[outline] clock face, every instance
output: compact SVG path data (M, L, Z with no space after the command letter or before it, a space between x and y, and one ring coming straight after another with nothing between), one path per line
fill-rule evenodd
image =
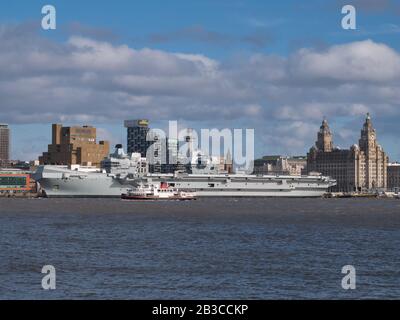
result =
M371 134L370 137L372 140L375 138L374 134Z

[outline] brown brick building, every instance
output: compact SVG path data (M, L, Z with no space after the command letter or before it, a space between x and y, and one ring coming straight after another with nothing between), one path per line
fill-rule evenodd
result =
M109 155L109 142L105 141L96 142L96 128L89 126L85 126L81 127L77 126L73 127L64 127L59 124L52 124L52 144L48 145L48 151L43 153L43 155L39 158L40 164L59 165L75 165L73 164L100 166L100 162Z

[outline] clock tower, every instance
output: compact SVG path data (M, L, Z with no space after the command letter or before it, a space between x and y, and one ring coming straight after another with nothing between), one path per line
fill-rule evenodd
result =
M376 192L374 191L385 189L387 185L387 170L388 158L382 147L378 144L374 127L373 127L370 114L367 115L361 131L361 136L359 140L359 145L354 144L348 149L333 148L333 143L332 134L327 121L324 119L318 133L317 141L307 154L307 168L308 172L318 172L336 179L337 183L331 190L335 192Z
M369 113L367 113L367 116L365 122L361 131L361 137L359 141L359 145L361 150L367 153L369 152L367 151L371 151L376 148L376 134L375 130L372 125L371 118Z
M324 152L331 152L333 149L332 133L331 132L328 123L326 119L324 119L318 133L318 137L316 142L316 146L318 150L320 150Z
M365 122L361 131L361 137L359 141L360 149L364 154L364 159L365 159L363 172L364 172L363 179L362 188L369 190L374 190L378 188L386 188L386 170L388 159L381 146L377 142L376 136L376 132L372 125L370 114L368 112Z

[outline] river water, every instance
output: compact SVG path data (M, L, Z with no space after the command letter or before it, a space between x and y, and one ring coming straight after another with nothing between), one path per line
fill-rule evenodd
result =
M236 199L212 198L188 202L128 202L117 199L0 199L0 299L309 299L321 299L400 298L400 200L354 199ZM41 272L43 265L53 265L56 270L56 290L42 290L41 281L44 276ZM341 285L344 276L341 272L344 265L353 265L356 271L356 290L344 290Z

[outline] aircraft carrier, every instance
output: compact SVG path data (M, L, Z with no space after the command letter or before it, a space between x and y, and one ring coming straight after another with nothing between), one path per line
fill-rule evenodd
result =
M119 146L115 152L103 161L101 169L78 166L55 166L51 165L39 166L33 177L38 183L41 191L45 197L119 197L128 190L142 183L159 183L164 182L171 186L183 191L194 191L198 197L321 197L327 192L328 188L335 185L336 181L324 176L319 175L299 176L234 174L220 173L210 170L210 162L196 171L197 158L193 160L193 169L192 173L177 172L173 174L150 174L146 172L146 159L137 154L126 155Z

